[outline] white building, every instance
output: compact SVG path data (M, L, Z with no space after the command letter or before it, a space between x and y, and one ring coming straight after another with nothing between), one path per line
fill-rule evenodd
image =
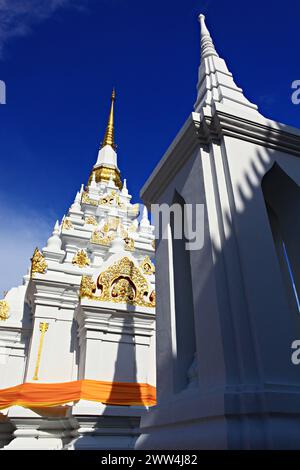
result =
M45 248L35 251L29 273L25 276L23 285L10 290L0 304L0 447L7 449L51 449L132 448L137 435L140 418L149 405L155 404L155 269L151 259L154 254L154 234L145 207L139 222L139 205L131 203L125 180L121 181L114 141L114 110L115 94L113 90L107 130L86 188L82 186L68 212L61 223L57 222Z
M143 188L141 194L146 205L176 203L180 206L202 204L204 208L204 243L202 249L193 251L186 250L186 240L175 240L173 223L169 223L157 242L156 258L157 276L157 406L152 407L141 422L141 433L135 448L144 449L300 449L300 368L291 361L293 341L300 339L300 318L298 294L300 290L300 224L299 220L300 198L300 130L264 118L236 84L223 59L219 57L201 14L201 59L196 101L194 109ZM188 227L194 226L192 217L187 214Z

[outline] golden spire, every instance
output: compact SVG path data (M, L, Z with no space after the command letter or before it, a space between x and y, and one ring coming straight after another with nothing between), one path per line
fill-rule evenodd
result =
M112 90L111 101L111 107L109 115L108 122L104 138L102 144L102 148L106 145L110 145L115 150L116 146L114 142L114 103L116 95L115 93L115 89Z

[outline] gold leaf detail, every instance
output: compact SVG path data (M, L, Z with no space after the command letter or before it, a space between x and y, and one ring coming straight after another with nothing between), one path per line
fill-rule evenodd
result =
M33 256L31 259L31 278L33 278L35 273L38 273L43 274L46 272L47 268L47 264L44 257L37 247L34 252Z
M90 265L90 261L85 251L83 250L79 250L74 257L72 261L73 265L77 265L82 268L86 266Z
M70 219L64 219L62 226L62 229L65 230L69 230L73 228L73 225Z
M1 300L0 303L0 321L4 321L8 319L9 317L9 305L7 301L3 300Z
M85 191L84 193L83 191L82 198L82 203L88 204L91 205L96 206L98 205L98 201L94 200L90 198L88 193Z
M147 281L132 261L129 258L125 257L116 262L105 271L100 274L97 281L97 286L101 293L99 296L93 295L90 298L101 301L107 301L119 303L128 303L132 305L137 305L147 307L155 307L155 297L152 292L150 295L150 287Z
M96 218L93 216L87 216L85 220L86 224L95 225L97 226L98 224Z
M79 297L82 298L88 298L92 299L94 294L96 290L96 285L90 276L82 276L81 284L80 286Z
M155 272L155 267L150 258L148 257L150 256L146 256L140 265L141 268L144 274L149 275L154 274Z
M108 246L110 244L114 237L113 235L105 235L101 230L98 230L94 231L91 237L91 243Z
M135 247L135 245L134 240L127 235L127 236L124 237L125 245L125 250L132 251L134 251Z

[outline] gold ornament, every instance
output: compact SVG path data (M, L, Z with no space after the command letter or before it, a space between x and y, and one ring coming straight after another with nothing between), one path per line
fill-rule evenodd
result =
M44 257L37 247L34 252L33 256L31 259L31 278L33 278L35 273L38 273L43 274L46 272L47 268L47 264Z
M90 276L82 276L81 284L80 286L79 297L82 298L92 298L96 290L96 285Z
M155 272L155 267L150 258L148 257L150 256L146 256L140 265L141 268L144 274L149 275L154 274Z
M44 340L45 333L48 331L49 323L43 322L39 324L39 326L41 334L40 339L38 351L37 359L33 380L38 380L38 376L41 358L42 349Z
M114 237L113 235L105 235L101 230L98 230L94 231L91 237L91 243L107 246L110 245Z
M127 235L127 236L124 237L125 245L125 250L132 251L134 251L135 247L135 245L134 240Z
M74 257L72 261L73 265L77 265L81 268L90 265L90 261L85 251L83 250L79 250Z
M87 216L85 220L85 223L91 225L95 225L97 226L98 224L96 218L93 216Z
M115 168L107 167L109 166L101 165L103 166L93 169L91 173L88 182L89 186L93 178L93 173L95 176L96 183L103 182L107 183L112 179L118 189L122 190L122 183L119 170Z
M96 206L98 205L98 201L96 200L94 200L90 198L88 193L85 190L82 195L82 199L81 201L82 203L91 205Z
M0 321L4 321L8 319L9 317L9 305L7 301L5 300L1 300L0 303Z
M120 302L133 302L135 297L135 289L133 285L131 284L130 280L125 278L120 278L122 279L117 280L113 286L111 293L111 296L116 299Z
M73 229L73 225L70 219L64 219L62 226L63 231L64 230L68 230Z
M95 285L91 278L89 278L90 280L83 279L82 282L81 296L87 297L92 300L113 302L118 303L128 303L132 305L137 305L147 307L155 307L155 296L153 292L150 293L150 287L147 281L143 276L140 271L130 259L125 257L116 262L105 271L100 274L97 280L97 286L100 291L100 295L94 295Z
M155 251L156 247L156 240L153 240L151 244L151 245Z

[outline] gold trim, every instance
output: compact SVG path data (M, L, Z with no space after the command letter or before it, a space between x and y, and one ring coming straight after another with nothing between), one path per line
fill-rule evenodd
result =
M35 273L38 273L43 274L46 272L47 268L48 267L44 257L37 247L34 252L33 256L31 259L31 278L33 278Z
M41 322L39 326L40 331L41 333L40 337L39 346L38 350L37 359L33 380L38 380L38 376L41 358L42 349L44 340L45 333L48 331L49 323L43 322Z
M0 303L0 321L6 321L9 317L9 312L10 308L8 302L5 300L1 300Z

